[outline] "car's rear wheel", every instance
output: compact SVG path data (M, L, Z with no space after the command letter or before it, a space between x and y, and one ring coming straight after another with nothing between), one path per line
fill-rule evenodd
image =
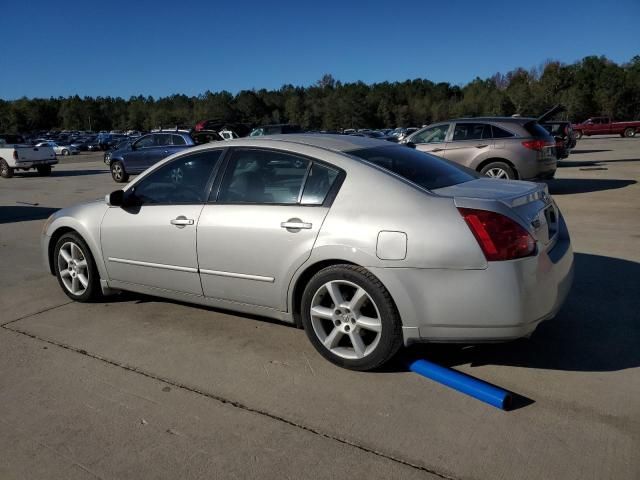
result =
M482 167L480 173L488 177L502 179L517 179L516 175L512 167L507 164L503 162L491 162Z
M85 302L98 298L102 295L99 281L99 275L92 255L86 243L78 234L71 232L63 235L57 242L54 251L54 270L59 283L65 294L74 301Z
M302 299L302 322L306 333L311 342L321 355L333 363L345 368L364 371L379 367L395 355L402 343L401 320L390 294L378 279L366 269L351 265L334 265L326 268L317 273L306 286Z
M636 133L636 130L633 128L626 128L624 131L624 136L628 138L634 137Z
M42 165L44 166L40 166L36 167L37 171L40 176L47 176L51 175L51 173L52 169L50 165Z
M4 178L10 178L12 177L14 173L14 169L9 166L7 162L3 159L0 159L0 176Z
M123 163L119 161L115 161L110 164L110 168L113 180L119 183L125 183L129 180L129 175L127 174L125 169Z
M576 139L581 139L583 136L583 132L581 131L575 131L575 135Z

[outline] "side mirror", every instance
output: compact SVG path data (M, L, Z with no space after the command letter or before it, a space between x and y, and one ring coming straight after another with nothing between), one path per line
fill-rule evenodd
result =
M105 196L105 202L110 206L116 207L120 207L124 205L125 201L125 194L124 190L117 190Z

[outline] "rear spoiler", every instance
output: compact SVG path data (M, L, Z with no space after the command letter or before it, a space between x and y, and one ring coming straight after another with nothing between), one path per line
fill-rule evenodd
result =
M567 110L565 106L560 104L555 104L552 108L536 119L538 121L537 122L541 123L547 120L552 117L557 113L566 111Z

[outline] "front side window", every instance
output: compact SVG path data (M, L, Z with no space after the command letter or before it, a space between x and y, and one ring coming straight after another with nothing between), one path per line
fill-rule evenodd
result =
M310 164L309 159L277 151L253 149L239 149L234 151L227 167L218 198L218 202L231 203L286 204L297 204Z
M358 157L395 174L425 189L430 190L446 187L470 181L476 178L471 171L438 157L410 148L399 146L386 146L349 151L345 153Z
M489 125L480 123L456 123L452 139L454 141L479 140L485 138L491 138L491 128Z
M148 175L133 187L133 192L137 204L145 205L162 204L192 204L203 203L206 199L208 192L205 192L211 173L220 160L222 149L197 152L190 155L184 156L162 166Z
M152 135L148 135L141 138L133 144L136 149L143 148L152 147L154 143L154 140Z
M427 128L422 131L417 133L410 138L410 142L418 144L439 143L444 142L449 128L449 124L444 124Z

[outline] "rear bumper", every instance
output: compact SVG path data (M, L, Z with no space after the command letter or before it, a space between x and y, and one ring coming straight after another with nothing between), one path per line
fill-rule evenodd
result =
M573 254L566 226L562 219L556 243L551 250L541 252L536 256L512 261L490 262L485 270L403 269L376 268L370 269L387 287L395 301L402 319L405 344L424 342L478 343L506 341L530 335L542 321L553 318L563 304L569 292L573 278Z
M25 168L23 169L34 168L39 166L48 165L54 165L59 163L57 159L46 159L48 160L25 161L17 161L14 168L20 169Z

